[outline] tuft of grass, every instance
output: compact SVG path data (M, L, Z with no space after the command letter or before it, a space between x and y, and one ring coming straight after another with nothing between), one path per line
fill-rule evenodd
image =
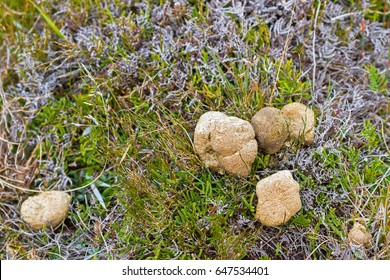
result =
M309 90L311 86L309 81L303 81L301 75L302 73L295 68L292 60L290 59L281 65L279 74L278 81L279 96L274 99L274 104L282 104L284 105L293 102L297 102L306 103L311 99L311 95ZM277 67L279 67L279 63L277 63Z
M251 219L253 209L251 204L245 203L243 198L247 197L247 201L253 201L252 188L243 189L238 185L233 185L236 179L232 178L226 182L200 167L200 163L193 150L189 131L193 130L195 123L187 123L182 117L168 111L163 107L157 106L153 112L145 112L142 118L130 111L123 115L123 121L132 123L137 132L133 132L128 141L133 142L135 137L137 143L129 148L125 145L118 151L118 156L126 151L127 157L120 163L124 170L122 184L123 195L121 199L126 208L125 221L116 226L119 235L126 245L120 254L126 255L129 245L132 251L136 252L136 258L145 259L169 259L173 258L182 259L230 259L245 258L247 249L254 237L250 232L256 232L257 228L245 229L235 228L231 223L234 216L239 214ZM119 156L112 158L118 162Z

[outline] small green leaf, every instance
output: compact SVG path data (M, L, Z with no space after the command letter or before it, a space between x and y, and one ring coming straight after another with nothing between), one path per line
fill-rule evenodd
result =
M309 219L307 216L307 214L301 213L292 218L291 222L293 222L291 223L297 226L306 227L308 227L311 223L310 217Z
M92 130L92 126L87 127L84 131L83 130L82 136L86 136L86 135L90 134L90 133Z

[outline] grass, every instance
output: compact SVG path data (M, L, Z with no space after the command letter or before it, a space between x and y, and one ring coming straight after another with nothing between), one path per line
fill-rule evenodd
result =
M361 0L350 6L341 1L299 1L289 6L270 3L242 6L231 3L224 5L216 1L180 1L175 4L165 1L139 1L129 4L114 0L103 3L99 1L47 1L43 3L5 0L0 6L0 12L5 15L0 21L1 62L0 85L0 255L1 259L390 259L389 187L390 183L389 140L389 49L385 39L389 34L386 1L372 1L368 9ZM305 103L316 111L316 142L310 147L291 142L276 155L258 154L249 176L243 179L213 173L204 166L193 150L193 134L198 118L207 111L216 110L248 120L263 106L281 107L295 101ZM290 170L300 185L303 208L284 226L267 228L254 219L256 203L255 186L260 179L284 169ZM50 189L69 191L73 199L69 216L57 231L34 232L19 218L20 203L31 194ZM373 238L369 249L349 244L346 234L355 221L364 223Z
M57 27L51 19L45 12L45 11L41 9L39 5L38 5L32 1L30 1L39 12L41 15L45 20L53 31L57 34L59 38L64 39L65 39L65 37Z

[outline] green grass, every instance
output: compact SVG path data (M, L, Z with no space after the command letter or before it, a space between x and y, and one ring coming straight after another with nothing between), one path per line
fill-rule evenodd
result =
M55 24L43 9L38 5L32 1L30 1L39 12L41 15L43 17L50 27L61 39L65 39L65 37L57 27Z
M388 113L389 73L380 71L377 65L365 64L360 79L348 77L348 82L371 92L375 111L360 115L358 109L345 126L337 123L351 107L341 105L352 98L348 88L341 88L342 81L324 81L317 89L325 88L326 94L314 103L313 82L305 73L307 56L304 43L291 41L287 48L276 40L270 26L259 18L256 25L250 28L234 14L229 14L232 34L237 33L241 44L233 45L222 54L215 51L217 43L211 41L196 55L184 49L172 51L163 38L155 39L165 29L181 27L191 19L196 28L190 32L203 32L210 38L218 33L213 25L212 11L201 1L190 1L186 7L178 6L160 20L153 19L153 9L162 5L166 1L143 1L144 8L113 1L116 8L106 6L97 1L72 1L67 4L63 1L47 1L39 6L30 1L6 1L0 5L0 12L5 15L0 21L0 55L7 58L6 68L0 71L2 116L0 123L1 140L0 153L0 180L31 190L59 189L71 191L73 201L69 215L64 224L54 232L32 232L19 216L20 203L31 193L0 185L0 258L31 259L344 259L389 259L389 191L390 181ZM318 140L311 148L293 142L276 155L258 154L248 177L243 179L213 173L203 165L193 149L193 133L199 116L210 110L216 110L248 120L263 106L281 107L292 102L310 104L317 116ZM265 227L255 220L256 197L255 188L259 180L281 169L290 169L301 186L303 208L285 225L275 228ZM373 236L372 246L367 249L350 247L346 232L356 220L364 222ZM41 103L27 94L39 93L40 87L31 82L33 73L43 80L55 77L55 84ZM386 2L377 1L377 5L365 13L366 19L388 23ZM174 79L178 65L191 65L182 85ZM348 32L335 22L334 31L342 45L348 43ZM95 28L87 40L74 36L81 29ZM186 34L173 38L183 43L193 43L195 36ZM28 169L29 183L23 182L18 166ZM313 22L316 1L305 11ZM373 50L370 44L361 48L368 53ZM26 86L24 91L12 91L22 85ZM334 121L329 127L324 120ZM384 99L387 105L378 106ZM141 52L152 44L148 52ZM329 133L320 137L327 128ZM131 64L135 56L138 63ZM166 77L173 77L168 84Z

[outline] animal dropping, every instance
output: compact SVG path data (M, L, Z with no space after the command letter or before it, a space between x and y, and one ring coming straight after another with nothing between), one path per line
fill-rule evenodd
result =
M251 170L251 166L257 154L258 147L255 138L255 132L249 122L236 117L229 116L220 112L211 111L202 115L199 120L195 129L194 142L194 147L196 152L207 167L222 174L226 172L232 175L243 177L247 176Z
M279 151L283 145L288 136L288 120L285 116L279 109L272 107L265 107L256 113L252 118L251 123L255 131L257 141L258 141L259 148L268 154L273 154Z
M66 217L68 213L71 202L71 197L67 193L60 191L47 191L32 197L30 197L22 203L20 213L21 211L21 216L24 221L29 224L32 229L36 230L40 230L46 228L51 228L55 229L63 222Z
M284 170L285 171L280 171L270 176L259 181L256 187L256 193L258 200L256 211L256 219L266 226L278 226L285 223L302 208L299 192L299 184L294 180L290 171Z
M309 145L313 143L314 139L314 135L315 117L313 110L305 105L298 102L294 102L284 106L281 110L283 114L288 118L288 124L289 134L292 139L298 140L302 140L305 144Z
M355 223L351 229L348 234L348 239L351 244L356 245L364 245L364 246L369 248L372 237L370 233L367 230L365 226L359 223Z

